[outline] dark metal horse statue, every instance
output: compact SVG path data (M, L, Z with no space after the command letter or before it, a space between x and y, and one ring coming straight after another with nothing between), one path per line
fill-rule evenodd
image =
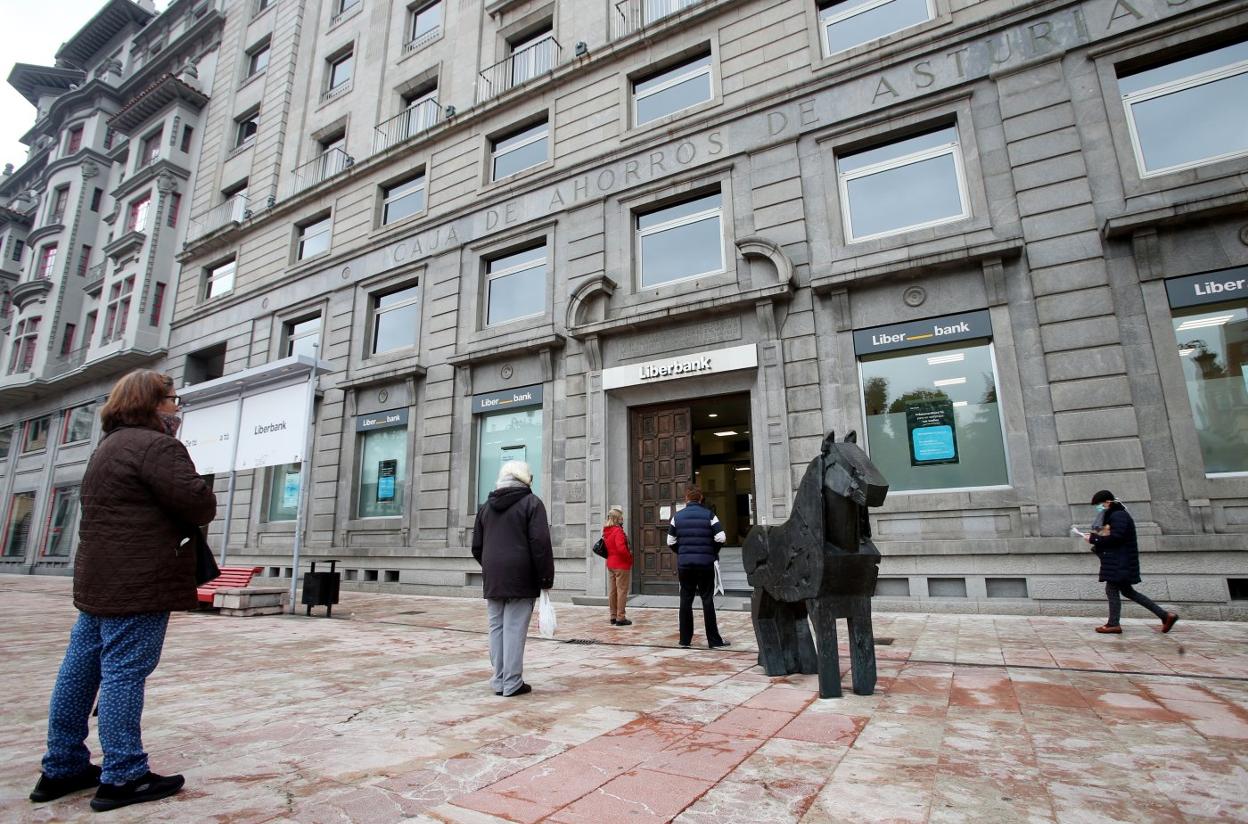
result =
M853 692L862 695L872 695L877 680L870 603L876 583L880 553L871 541L867 507L883 505L889 485L867 455L856 444L856 434L851 432L843 442L836 442L832 432L824 439L820 455L811 461L800 484L789 520L779 526L755 526L747 536L743 550L745 566L752 589L752 620L759 647L759 662L769 676L818 672L820 698L842 697L835 620L848 618ZM816 639L811 638L808 608L813 618Z

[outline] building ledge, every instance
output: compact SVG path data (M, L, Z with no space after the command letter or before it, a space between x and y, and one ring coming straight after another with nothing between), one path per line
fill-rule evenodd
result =
M427 368L410 358L403 361L387 363L355 370L348 376L335 381L335 389L358 389L393 382L410 378L423 378L427 372Z
M23 310L31 303L50 292L53 284L49 279L38 279L19 283L13 286L10 291L13 301L19 310Z
M148 366L163 358L168 352L164 349L145 350L131 346L109 352L58 373L39 376L29 373L25 381L8 385L0 384L0 402L7 404L30 402L46 396L50 387L60 392L80 385L116 376L132 369Z
M1180 202L1168 205L1129 212L1110 218L1104 222L1102 233L1105 238L1116 238L1131 234L1140 229L1159 227L1218 217L1229 214L1243 214L1248 203L1248 190L1240 189L1232 192Z
M1021 255L1025 244L1021 235L1004 239L994 238L980 242L969 241L967 237L958 238L961 242L951 249L947 239L893 250L887 255L871 255L834 262L832 272L812 277L811 286L816 293L825 293L849 283L888 277L913 275L936 269L944 269L992 258L1012 258Z
M131 229L104 247L105 254L116 261L130 251L138 251L146 241L147 235L143 232Z
M655 308L636 307L635 311L623 316L585 323L569 328L567 334L578 339L594 335L603 337L627 333L643 328L670 324L674 319L732 312L745 307L790 298L795 288L791 281L774 284L740 291L732 295L668 304Z
M540 351L564 348L566 337L547 326L544 334L526 335L521 340L508 336L499 342L486 341L486 345L474 347L447 358L447 363L457 367L475 363L508 358L520 355L532 354Z
M63 222L57 221L40 226L29 232L25 239L28 248L33 248L46 238L59 234L64 231L65 227Z

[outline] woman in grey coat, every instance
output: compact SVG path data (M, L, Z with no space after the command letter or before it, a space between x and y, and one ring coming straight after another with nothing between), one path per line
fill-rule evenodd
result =
M522 678L524 648L535 601L541 592L553 587L554 567L549 525L543 502L531 492L532 473L526 462L512 461L502 465L495 489L478 511L473 531L472 554L483 569L483 594L487 601L490 632L490 654L493 671L491 685L496 695L515 696L531 692L531 687Z

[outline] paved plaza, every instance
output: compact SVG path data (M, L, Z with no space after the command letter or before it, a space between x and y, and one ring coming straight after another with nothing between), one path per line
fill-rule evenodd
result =
M605 609L560 604L558 639L529 641L525 675L535 692L520 698L496 698L489 690L484 608L479 600L345 593L333 617L226 618L209 612L174 615L161 665L149 682L144 732L154 771L185 773L187 789L169 800L93 815L88 792L39 806L28 802L44 740L47 698L74 616L68 578L0 576L0 617L6 633L3 655L4 722L0 729L0 820L11 822L113 820L177 822L681 822L687 824L782 822L1153 822L1248 821L1248 624L1181 621L1171 635L1158 634L1153 621L1127 620L1122 637L1096 636L1093 619L878 613L875 621L880 677L876 695L817 701L814 676L769 679L759 671L747 613L720 614L730 650L678 649L674 610L633 609L634 627L612 628Z

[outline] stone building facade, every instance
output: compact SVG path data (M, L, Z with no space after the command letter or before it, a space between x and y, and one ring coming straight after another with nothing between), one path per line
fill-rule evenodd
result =
M1147 592L1195 617L1243 617L1248 577L1248 342L1248 158L1242 101L1248 78L1248 3L1181 0L1026 2L947 0L450 0L393 5L370 0L229 2L202 131L165 368L185 386L308 353L328 364L318 385L303 556L340 559L348 583L423 593L478 594L480 573L468 550L473 515L504 459L528 459L552 519L560 594L595 598L605 591L602 566L587 551L609 505L622 503L638 560L635 591L672 593L674 569L661 535L689 480L701 484L737 545L749 526L786 519L793 489L826 432L855 433L893 484L872 525L882 554L879 608L1000 612L1100 613L1094 558L1070 537L1071 524L1087 524L1094 490L1110 487L1137 518ZM289 577L303 466L274 466L215 483L232 516L212 537L234 559ZM729 590L744 588L738 549L724 554Z

